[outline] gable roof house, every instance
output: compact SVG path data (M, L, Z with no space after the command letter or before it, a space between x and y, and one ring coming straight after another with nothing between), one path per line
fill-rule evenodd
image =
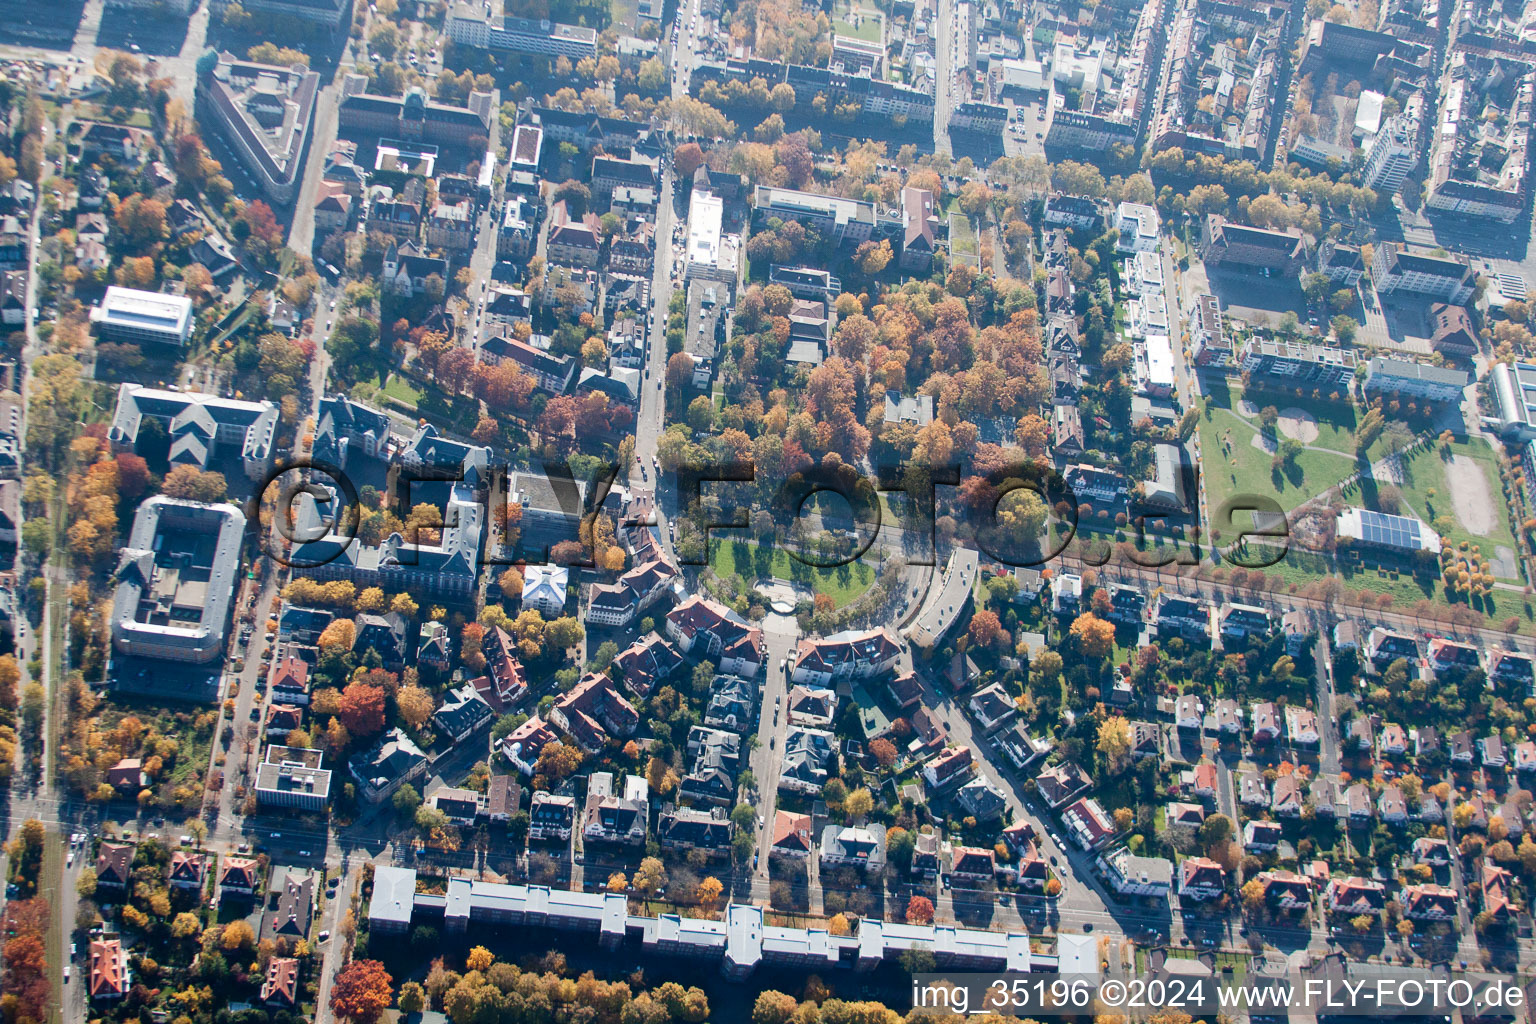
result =
M268 934L303 939L307 939L313 911L314 875L310 872L290 869L283 875L278 892L277 906L271 918Z
M259 889L258 872L259 864L255 859L231 855L221 859L218 884L221 897L238 896L248 899L255 896Z
M805 859L809 857L814 845L811 835L812 820L810 815L791 812L781 808L776 811L773 834L769 850L770 857L786 857L794 859Z
M620 736L632 735L639 722L639 713L621 694L612 679L600 673L588 673L574 688L558 698L548 714L550 722L568 733L580 748L590 754L602 751L610 732Z
M884 627L861 631L846 630L826 637L802 640L795 654L792 677L795 683L813 682L823 684L850 679L865 679L890 670L899 658L900 647Z
M640 697L648 696L657 685L668 678L687 662L674 646L655 633L651 633L632 644L618 655L610 665L610 673L615 674L626 688Z
M89 954L88 993L91 1000L111 1000L126 997L132 984L127 955L119 939L94 939L90 945Z
M295 1006L298 996L298 980L300 964L298 959L289 957L272 957L269 961L267 972L260 993L261 1002L269 1004Z
M181 888L200 890L203 884L208 861L204 854L178 850L173 853L167 875L168 884Z
M95 865L98 887L105 887L125 890L131 880L131 867L134 856L135 848L132 844L103 840L99 847Z
M721 672L750 677L756 675L764 660L766 650L761 630L750 625L733 612L717 603L694 594L667 614L666 630L685 654L718 658Z

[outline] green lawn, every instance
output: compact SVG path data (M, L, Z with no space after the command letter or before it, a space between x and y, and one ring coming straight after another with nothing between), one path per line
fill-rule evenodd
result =
M816 593L829 595L839 607L847 605L863 594L873 582L875 569L861 561L829 569L816 568L805 564L783 549L763 546L750 542L716 539L711 542L710 563L712 570L722 578L737 574L748 587L759 578L772 577L804 584Z
M1342 402L1336 403L1325 400L1316 400L1256 392L1248 398L1261 410L1272 405L1278 412L1295 407L1309 413L1316 419L1319 436L1309 444L1351 455L1355 452L1356 413L1353 406ZM1217 403L1242 416L1239 404L1246 394L1241 387L1234 386L1229 389L1227 401ZM1251 422L1258 426L1257 417L1245 417Z
M876 17L865 15L860 21L857 27L849 22L840 19L833 22L832 27L835 34L854 38L873 43L880 43L882 39L880 20Z
M418 390L400 375L391 375L382 389L383 394L396 399L413 407L418 405L423 397L423 392Z
M1493 556L1495 547L1503 546L1513 552L1517 550L1504 504L1496 456L1485 440L1478 437L1451 443L1450 455L1470 458L1478 464L1485 482L1486 494L1471 496L1471 504L1492 507L1491 525L1485 532L1475 533L1458 516L1454 498L1455 482L1449 475L1451 467L1437 444L1417 452L1405 461L1403 482L1399 487L1406 505L1423 520L1431 523L1438 517L1449 516L1457 525L1444 536L1454 544L1464 541L1480 546L1485 556Z
M1430 580L1413 577L1410 573L1387 570L1374 565L1357 565L1333 562L1319 555L1292 549L1279 563L1262 569L1265 574L1279 577L1299 587L1329 576L1337 576L1346 590L1392 596L1392 609L1406 611L1424 600L1446 610L1452 607L1437 576ZM1488 628L1496 628L1511 616L1519 618L1521 634L1536 632L1536 614L1520 593L1496 589L1490 599L1471 607L1485 615Z
M1285 510L1289 511L1350 475L1355 469L1355 460L1321 451L1304 450L1289 469L1272 469L1273 456L1254 445L1258 427L1214 407L1209 418L1203 412L1198 420L1209 509L1213 517L1228 497L1249 495L1272 498Z
M950 211L949 222L951 251L957 255L977 256L979 250L976 234L967 215L955 208Z

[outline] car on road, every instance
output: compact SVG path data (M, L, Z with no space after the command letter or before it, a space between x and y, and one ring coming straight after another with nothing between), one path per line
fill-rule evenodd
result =
M64 982L66 983L70 980L71 969L70 965L66 964L63 969L62 977Z
M330 937L330 932L327 930L322 930L317 938L321 942L327 941Z

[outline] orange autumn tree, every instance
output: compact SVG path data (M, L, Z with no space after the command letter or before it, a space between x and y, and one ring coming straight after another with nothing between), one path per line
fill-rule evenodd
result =
M374 1024L391 1004L393 996L392 979L381 962L373 960L357 960L350 963L337 974L331 993L330 1007L337 1016L354 1024Z

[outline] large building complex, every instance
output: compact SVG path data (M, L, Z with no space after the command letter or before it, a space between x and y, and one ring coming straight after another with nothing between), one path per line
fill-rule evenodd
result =
M393 139L447 146L464 146L475 136L488 137L492 117L496 116L499 106L495 93L471 92L465 107L443 104L428 99L425 90L418 87L408 90L403 97L380 96L365 92L368 82L365 76L348 74L343 80L339 119L340 129L379 139Z
M225 632L237 583L246 519L239 509L227 504L207 505L154 496L139 507L127 545L120 552L112 614L113 642L119 651L141 657L203 664L223 657Z
M1536 60L1527 55L1520 59L1484 55L1459 46L1452 52L1441 90L1442 97L1431 151L1426 207L1437 212L1487 219L1506 224L1514 222L1526 207L1533 89L1536 85Z
M271 402L249 402L192 392L170 391L126 383L119 385L117 403L107 437L116 445L135 451L143 445L145 424L155 420L168 446L166 457L171 465L192 465L206 470L214 460L237 454L247 478L260 481L272 467L279 412Z
M1377 291L1383 294L1403 293L1436 299L1461 306L1471 300L1475 291L1475 276L1469 261L1465 259L1409 252L1399 244L1383 241L1376 249L1372 269L1373 280Z
M319 75L302 67L281 67L240 60L223 52L210 72L199 83L199 99L224 131L238 157L274 202L287 203L295 196L320 81Z
M268 15L318 23L339 30L352 7L352 0L239 0L240 6L248 13L257 17ZM213 6L219 14L237 0L214 0ZM188 10L195 4L183 4Z
M551 57L564 56L574 61L597 54L597 34L594 29L557 23L545 19L535 20L504 15L502 0L487 5L471 0L454 4L448 14L446 27L449 38L456 44L469 47Z
M1241 4L1199 0L1181 7L1169 26L1166 59L1150 133L1150 144L1156 151L1176 146L1187 153L1258 161L1266 158L1279 107L1274 98L1286 57L1286 27L1291 16L1286 5L1265 3Z

